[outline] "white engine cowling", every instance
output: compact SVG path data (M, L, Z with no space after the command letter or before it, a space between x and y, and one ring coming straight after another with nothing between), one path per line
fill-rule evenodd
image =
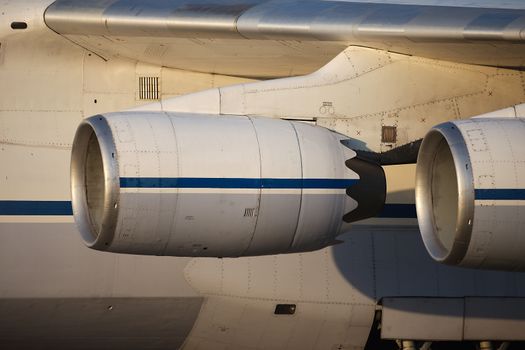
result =
M428 251L434 260L448 264L482 269L525 270L525 120L518 118L475 118L468 120L449 122L434 127L423 140L418 158L416 178L416 203L418 219L423 240Z
M73 147L71 168L73 208L75 219L85 243L91 248L114 252L155 255L228 257L284 253L318 249L336 242L335 237L349 227L343 219L358 207L358 203L346 194L347 189L366 185L367 181L359 181L360 176L344 164L357 155L341 144L343 136L322 128L298 122L240 116L218 116L147 112L125 112L91 117L82 122L77 131ZM366 175L384 184L370 189L370 198L385 198L384 173L378 165L366 165ZM357 217L373 216L381 209L383 202L363 200Z

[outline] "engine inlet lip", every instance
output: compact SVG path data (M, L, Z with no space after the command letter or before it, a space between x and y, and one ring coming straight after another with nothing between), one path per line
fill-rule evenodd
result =
M433 259L442 263L454 265L459 265L465 257L470 243L474 216L475 194L472 167L468 150L461 132L456 124L452 122L447 122L434 127L428 132L423 141L419 152L416 170L416 208L419 226L425 247ZM457 179L458 197L457 218L455 226L454 239L451 249L447 249L437 236L435 219L433 213L432 190L432 168L438 145L442 140L446 141L452 155Z
M76 224L86 245L90 248L107 251L113 240L118 217L119 205L119 192L120 184L116 148L110 127L105 117L100 114L86 119L80 124L76 132L71 153L71 192L73 213ZM101 154L104 180L103 211L99 231L93 222L90 214L87 200L86 173L86 162L89 142L93 133L97 139Z

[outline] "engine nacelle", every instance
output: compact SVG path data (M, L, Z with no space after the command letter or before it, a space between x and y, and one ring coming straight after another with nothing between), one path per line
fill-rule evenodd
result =
M434 127L423 140L418 159L416 178L416 202L418 219L424 243L431 256L437 261L448 264L482 269L525 270L525 120L517 118L475 118L468 120L449 122Z
M218 116L147 112L126 112L91 117L82 122L77 131L73 145L71 171L73 208L75 219L85 243L91 248L114 252L154 255L234 257L315 250L337 242L334 238L349 227L343 219L359 207L356 217L373 216L382 208L385 194L385 180L381 167L356 160L358 174L350 169L356 153L341 144L343 136L323 128L297 122L240 116ZM364 193L354 189L379 181L383 186L374 186L360 203L346 193ZM359 181L364 176L375 181Z

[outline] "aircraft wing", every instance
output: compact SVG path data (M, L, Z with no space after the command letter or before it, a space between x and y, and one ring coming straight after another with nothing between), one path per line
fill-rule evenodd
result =
M319 68L348 46L362 46L417 56L473 64L507 67L525 67L525 9L513 9L401 4L307 0L161 0L153 2L144 0L57 0L45 12L45 22L51 29L106 59L117 56L173 68L250 77L277 77L304 74Z

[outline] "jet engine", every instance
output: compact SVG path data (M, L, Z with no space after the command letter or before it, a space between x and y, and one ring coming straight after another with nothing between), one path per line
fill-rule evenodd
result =
M447 264L484 269L515 270L525 270L525 119L515 118L475 118L468 120L449 122L433 127L423 140L418 158L416 177L416 201L418 220L424 244L434 260Z
M337 243L336 236L348 229L348 222L376 215L383 206L386 188L382 167L356 158L356 153L342 145L343 136L323 128L299 122L242 116L224 116L153 112L123 112L92 117L83 121L77 131L73 145L71 168L73 212L84 242L91 248L113 252L153 255L230 257L309 251Z

